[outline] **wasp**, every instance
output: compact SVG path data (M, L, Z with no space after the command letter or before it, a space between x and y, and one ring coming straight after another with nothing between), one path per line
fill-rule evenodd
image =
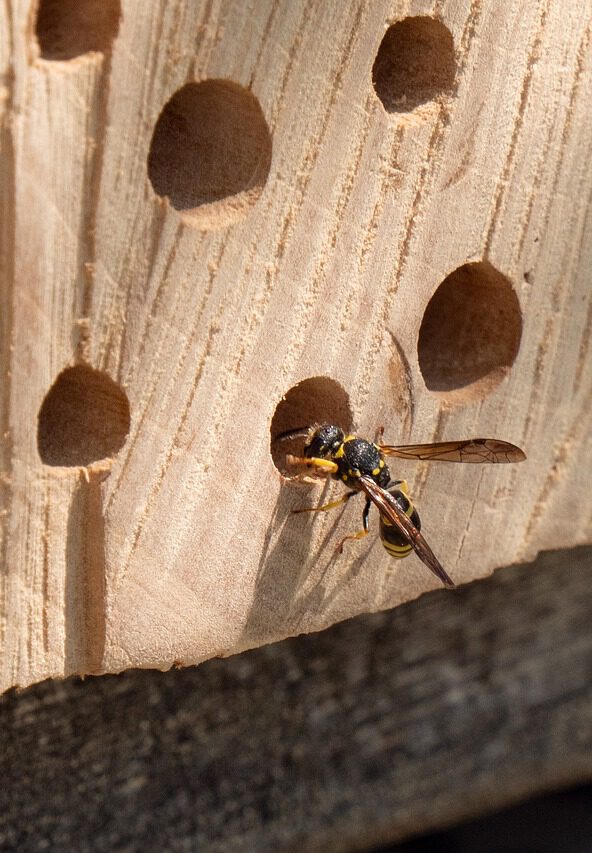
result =
M342 481L349 490L339 498L321 506L298 509L293 512L309 512L328 511L346 502L359 493L365 494L366 501L362 516L362 530L344 537L338 548L340 554L347 540L360 539L367 535L369 512L372 504L378 509L380 520L380 536L383 546L391 556L402 559L413 551L446 587L453 588L454 583L435 555L421 532L421 520L409 494L407 483L403 480L393 480L384 457L414 460L478 463L506 463L523 461L527 458L520 448L502 440L480 438L413 445L395 446L381 444L382 429L373 443L354 434L347 434L339 427L329 423L287 431L277 436L276 440L288 440L305 437L304 456L287 455L286 460L289 465L303 466L323 475Z

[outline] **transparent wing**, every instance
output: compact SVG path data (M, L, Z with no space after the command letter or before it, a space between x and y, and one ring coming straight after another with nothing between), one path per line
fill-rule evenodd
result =
M380 450L385 455L407 459L469 463L507 463L520 462L526 459L525 453L518 447L502 440L478 438L473 439L401 446L380 445Z
M423 536L417 529L406 514L400 509L391 495L369 478L361 477L358 481L362 489L374 504L382 515L386 517L402 534L409 542L415 552L424 563L441 581L447 587L454 588L455 584L441 565Z

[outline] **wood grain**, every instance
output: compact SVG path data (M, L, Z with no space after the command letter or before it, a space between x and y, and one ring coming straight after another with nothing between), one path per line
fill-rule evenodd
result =
M315 630L363 611L385 609L416 596L435 585L414 557L395 565L373 536L336 560L333 549L345 532L358 527L354 500L341 516L291 517L290 508L319 500L321 489L284 483L270 453L270 426L284 394L311 377L321 377L310 405L329 420L335 400L344 394L354 427L370 436L383 423L386 442L397 444L485 435L500 437L524 447L529 461L519 466L401 466L423 517L425 535L453 578L459 583L488 575L496 567L530 559L541 549L590 542L592 2L453 0L431 2L112 2L105 18L95 23L96 4L78 4L85 35L68 42L67 20L54 37L36 23L35 4L27 0L1 0L0 231L2 687L75 672L111 672L133 666L169 668ZM38 418L44 399L65 368L90 368L105 376L92 408L92 429L108 429L113 404L107 378L126 393L131 425L123 448L85 468L46 464L38 452ZM435 18L452 35L455 82L411 109L399 97L385 109L372 81L386 28L405 19ZM439 285L468 263L487 323L461 315L439 368L447 385L427 388L417 343L426 309ZM219 130L199 140L210 183L165 192L164 150L190 182L187 136L203 120ZM463 385L467 361L516 343L478 379ZM515 295L518 314L507 320L507 292ZM423 58L421 37L405 49ZM406 73L413 107L413 62ZM188 84L189 99L172 100ZM75 418L70 441L81 440Z

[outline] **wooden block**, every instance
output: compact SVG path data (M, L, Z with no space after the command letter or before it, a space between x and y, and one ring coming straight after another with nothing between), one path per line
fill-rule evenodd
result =
M528 560L540 550L590 542L592 368L588 353L591 326L590 113L592 2L489 0L399 4L368 2L149 3L84 0L1 1L0 336L2 685L24 685L49 676L189 664L321 628L357 613L392 607L438 584L416 557L394 562L375 534L335 557L338 540L359 527L360 498L332 514L293 516L289 510L340 494L340 485L304 487L281 477L283 451L270 445L276 432L317 420L334 421L370 437L384 424L386 442L396 444L493 435L524 447L529 461L518 466L400 465L392 473L408 479L427 539L457 584L489 574L497 566Z

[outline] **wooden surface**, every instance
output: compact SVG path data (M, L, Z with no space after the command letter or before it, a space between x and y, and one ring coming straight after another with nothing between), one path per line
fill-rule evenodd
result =
M373 536L336 560L333 549L344 533L358 528L360 506L320 517L291 517L289 509L319 500L321 491L283 482L270 453L271 428L292 418L338 419L370 436L381 423L392 444L492 434L524 446L529 461L520 466L403 466L433 548L459 584L535 555L539 549L590 542L592 361L589 356L592 247L590 208L592 134L591 1L458 0L447 2L122 2L48 3L37 20L32 1L3 0L0 4L0 349L2 688L50 676L191 663L321 628L357 613L383 609L417 596L437 584L415 557L395 565Z
M13 691L0 700L0 847L4 850L176 850L323 853L372 850L377 845L448 826L545 791L592 780L592 547L543 555L535 564L513 567L454 592L435 591L390 612L361 616L318 634L298 638L185 670L166 673L136 672L106 678L44 683L22 692ZM564 841L553 846L559 822L542 849L571 851L569 826ZM531 850L518 833L511 836L515 850ZM545 828L550 814L547 810L538 823ZM476 850L508 850L484 844Z

